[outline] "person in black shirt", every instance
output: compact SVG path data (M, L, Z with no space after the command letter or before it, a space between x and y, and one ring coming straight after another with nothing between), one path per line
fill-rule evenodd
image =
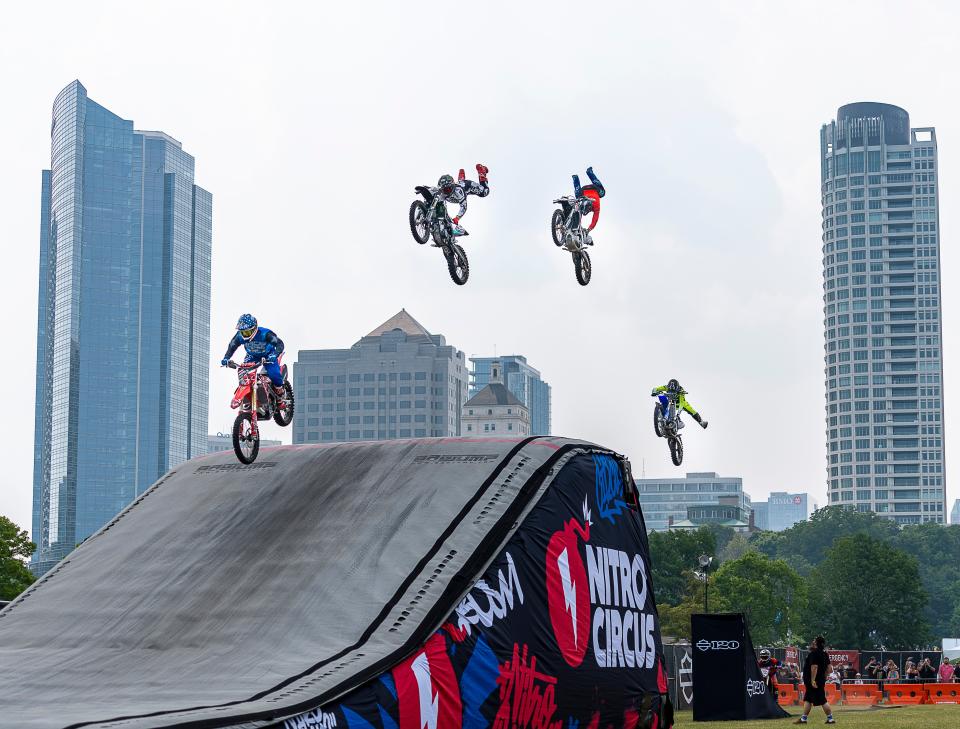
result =
M936 671L933 667L929 658L924 658L919 667L919 678L923 681L931 681L935 679L937 675Z
M825 649L825 638L819 635L810 643L810 652L806 657L803 669L803 679L805 690L803 715L794 723L799 724L808 724L808 718L813 706L821 706L827 718L826 724L834 724L835 720L832 714L832 710L826 698L825 687L830 665L830 661Z

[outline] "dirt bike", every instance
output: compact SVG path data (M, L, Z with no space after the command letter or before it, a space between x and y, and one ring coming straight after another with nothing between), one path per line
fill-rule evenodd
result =
M655 404L653 419L656 436L667 438L672 462L676 466L681 466L683 458L683 447L682 438L679 431L684 425L680 418L680 414L675 399L667 397L666 410L664 412L664 404L659 401Z
M444 200L433 193L429 187L418 185L415 189L425 200L416 200L410 205L409 218L411 232L415 240L420 244L426 244L432 235L435 245L443 251L451 278L457 285L465 285L469 275L469 265L465 251L456 241L457 236L468 235L463 229L456 226L450 218ZM457 233L454 228L459 228L461 232Z
M582 223L584 215L593 211L592 203L589 199L566 196L552 201L563 208L554 210L551 222L552 237L555 245L572 253L577 281L584 286L590 283L592 272L592 265L587 249L593 242L588 229L584 229Z
M231 409L240 409L233 426L232 439L235 453L240 462L251 465L256 459L259 451L260 439L258 419L273 419L275 423L283 427L289 426L294 417L294 395L293 388L287 377L287 366L282 364L284 396L278 401L271 380L265 372L257 372L267 359L262 359L258 362L243 363L239 364L229 361L225 366L238 370L239 383L231 402Z

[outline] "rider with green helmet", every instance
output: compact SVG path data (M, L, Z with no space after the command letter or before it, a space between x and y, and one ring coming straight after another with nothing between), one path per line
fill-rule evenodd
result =
M708 421L702 419L699 413L690 405L685 396L687 393L681 386L677 379L670 379L666 385L657 387L652 390L651 395L659 398L661 410L665 416L670 401L675 402L678 409L689 413L693 418L697 422L705 429L708 425Z

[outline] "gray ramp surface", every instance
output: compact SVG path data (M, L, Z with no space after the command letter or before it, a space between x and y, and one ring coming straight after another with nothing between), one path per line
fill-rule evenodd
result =
M598 449L587 442L556 438L525 439L440 439L264 449L253 466L241 466L230 452L197 459L178 466L0 613L0 727L35 728L258 727L333 699L397 663L435 629L493 557L563 464L576 453Z

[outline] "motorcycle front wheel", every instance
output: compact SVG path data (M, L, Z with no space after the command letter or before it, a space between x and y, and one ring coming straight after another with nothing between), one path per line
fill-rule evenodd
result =
M581 250L573 253L573 259L577 281L583 286L588 285L591 279L592 271L592 266L589 255L586 250Z
M283 411L279 407L279 403L277 403L277 408L273 415L274 422L281 427L286 427L290 425L294 416L294 410L295 404L293 387L289 381L285 381L283 386L285 391L284 400L286 403L286 407Z
M557 209L553 213L551 224L551 229L553 241L557 247L562 247L564 242L564 224L563 226L564 216L562 210Z
M676 466L681 466L683 459L683 446L682 441L679 437L675 436L669 439L669 445L672 463Z
M410 205L409 216L409 221L412 235L417 242L422 245L427 243L430 237L430 233L427 222L427 208L424 202L416 200Z
M469 277L469 265L465 251L462 247L453 242L445 253L447 258L448 270L452 280L458 285L464 285Z
M659 403L655 404L653 416L654 430L657 437L664 437L664 426L663 417L661 411L661 407Z
M234 423L232 437L235 454L241 463L250 464L256 460L258 454L260 442L259 435L253 433L252 417L250 413L239 413L236 418Z

